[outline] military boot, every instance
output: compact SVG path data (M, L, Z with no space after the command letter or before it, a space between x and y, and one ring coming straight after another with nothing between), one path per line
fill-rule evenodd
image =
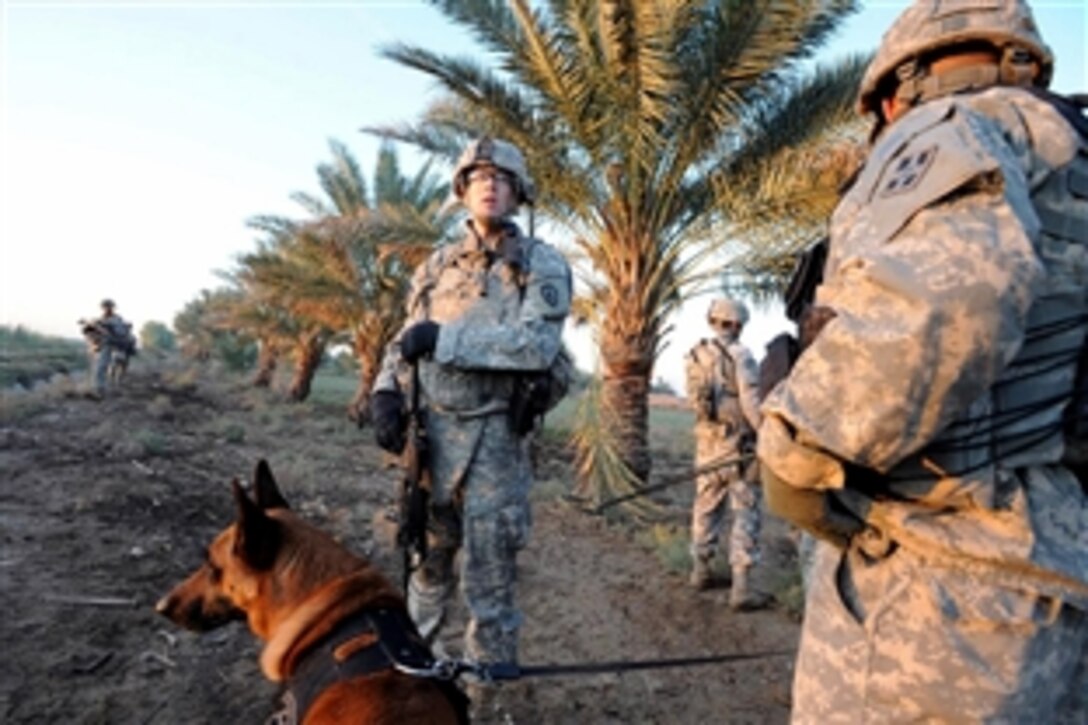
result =
M711 583L712 573L709 558L701 556L696 556L693 561L693 565L689 580L692 587L700 591L709 588Z
M729 600L729 605L732 610L740 612L757 610L768 607L772 600L770 596L753 588L750 581L749 572L749 567L733 567L732 584Z

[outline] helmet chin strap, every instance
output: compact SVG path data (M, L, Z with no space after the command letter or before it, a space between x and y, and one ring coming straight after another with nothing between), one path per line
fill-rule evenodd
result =
M991 62L970 60L943 70L936 71L913 60L901 65L896 71L899 82L895 92L896 100L908 107L922 102L962 92L987 88L997 85L1029 87L1035 83L1038 69L1030 54L1022 48L1007 46L1001 50L1000 58Z

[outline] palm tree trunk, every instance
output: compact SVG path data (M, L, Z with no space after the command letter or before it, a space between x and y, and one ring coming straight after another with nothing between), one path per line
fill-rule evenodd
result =
M277 356L273 346L266 341L258 341L258 349L257 368L253 383L254 387L270 387L272 382L277 365Z
M348 408L348 417L361 426L369 421L369 402L370 394L379 371L380 361L378 357L379 351L372 349L361 349L356 348L356 357L360 370L357 388Z
M648 396L650 383L648 375L611 376L605 371L601 391L605 424L609 426L616 441L619 459L641 483L648 481L652 466L648 443Z
M654 331L648 329L650 316L639 305L640 296L627 286L616 285L607 303L608 317L601 333L600 352L603 373L602 378L600 420L607 428L617 458L627 470L624 475L609 475L596 479L609 481L610 492L599 491L597 495L627 493L632 481L643 484L648 480L652 466L648 443L648 399L654 360Z
M319 335L309 335L300 340L294 352L295 368L288 392L288 399L294 402L301 402L307 399L311 391L312 380L321 361L325 346L323 337Z

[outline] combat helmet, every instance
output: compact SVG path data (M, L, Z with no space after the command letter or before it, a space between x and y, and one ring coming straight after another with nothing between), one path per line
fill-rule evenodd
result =
M113 309L117 306L112 298L106 298L101 301L100 306L103 309Z
M462 154L453 170L453 189L457 198L462 199L465 190L468 173L477 166L490 165L512 174L516 180L515 197L518 204L532 204L535 198L535 186L528 173L524 157L518 148L509 142L485 136L471 143Z
M738 301L723 297L713 300L708 308L707 317L708 322L712 324L716 322L733 322L742 326L748 323L749 318L749 314L748 310L744 304Z
M938 49L979 41L991 44L1000 56L1000 83L1019 86L1027 81L1031 61L1038 62L1039 72L1033 83L1041 87L1048 87L1053 69L1053 54L1040 35L1031 11L1025 0L916 0L897 19L884 35L880 46L861 83L857 104L858 113L877 111L877 90L894 73L902 82L915 79L926 70L917 66L919 61Z

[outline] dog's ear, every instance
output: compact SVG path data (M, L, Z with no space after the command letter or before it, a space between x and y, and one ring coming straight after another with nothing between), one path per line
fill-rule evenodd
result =
M264 570L273 566L279 546L281 534L279 524L265 513L246 493L236 478L231 483L238 511L237 529L234 544L234 553L255 570Z
M288 503L280 491L271 471L270 467L265 459L260 459L256 467L254 476L256 499L256 503L261 509L278 508L289 508Z

